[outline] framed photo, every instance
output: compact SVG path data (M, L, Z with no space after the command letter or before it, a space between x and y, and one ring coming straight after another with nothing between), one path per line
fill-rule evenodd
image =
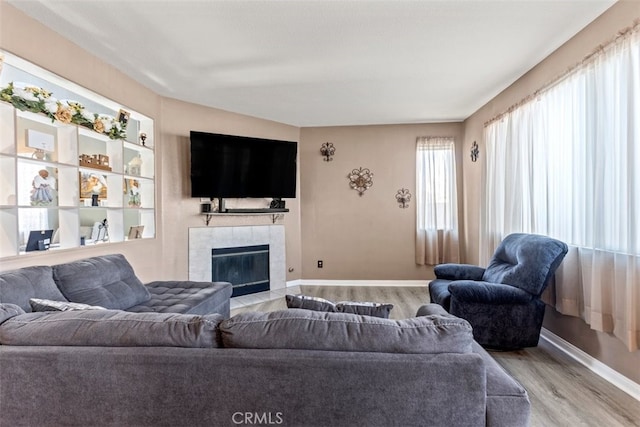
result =
M128 123L130 117L130 113L122 109L120 109L118 114L117 119L125 128Z
M91 199L93 195L97 195L101 199L107 199L107 185L106 176L96 173L80 172L80 199Z
M129 228L128 239L130 240L137 239L141 239L143 234L144 226L145 225L140 225L136 226L132 226Z
M32 129L26 129L26 144L28 147L49 152L55 152L55 138L53 135Z

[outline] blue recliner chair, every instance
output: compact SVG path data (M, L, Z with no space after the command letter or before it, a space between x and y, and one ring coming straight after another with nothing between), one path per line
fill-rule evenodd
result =
M429 284L431 302L440 304L449 312L470 322L475 340L484 347L505 350L510 350L537 346L545 310L545 304L541 301L540 297L569 249L565 243L545 236L517 233L508 235L497 248L487 268L464 264L442 264L435 266L434 271L437 278Z

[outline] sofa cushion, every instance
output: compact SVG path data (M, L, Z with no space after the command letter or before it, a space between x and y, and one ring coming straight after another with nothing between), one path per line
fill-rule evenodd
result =
M140 304L127 308L127 311L138 312L178 313L193 314L207 314L217 312L229 317L228 308L223 312L218 310L229 305L229 300L233 292L232 285L227 282L206 282L184 281L154 281L145 285L150 294L150 299Z
M0 324L7 320L11 318L26 313L18 305L9 303L0 303Z
M149 292L135 274L131 266L122 254L114 254L84 259L68 263L53 266L53 277L60 290L69 301L100 306L110 309L126 309L149 300L150 296Z
M69 302L65 301L56 301L43 299L31 298L30 303L33 312L58 311L85 310L101 309L104 310L104 307L88 305L86 304Z
M393 304L389 304L370 302L354 302L344 301L336 304L336 311L345 313L349 313L384 318L389 318L390 312L393 308Z
M318 311L329 312L333 312L337 311L334 303L328 300L322 298L310 296L300 295L291 295L287 294L285 297L286 303L288 308L297 308Z
M437 315L398 320L384 319L347 313L337 313L323 312L300 309L291 309L267 313L257 312L242 313L222 322L220 326L222 340L224 347L247 348L298 349L401 353L466 353L471 351L472 335L471 327L465 320L449 315Z
M53 279L52 268L48 266L32 266L0 273L0 303L9 303L17 305L26 312L32 311L29 301L30 298L39 298L62 301L67 300L60 291Z
M388 318L393 305L371 302L361 302L343 301L335 303L325 299L317 297L301 295L286 295L285 299L288 308L297 308L327 312L340 312L371 316L384 318Z
M182 347L219 347L219 324L223 318L220 314L214 314L205 316L162 313L132 313L116 310L84 310L78 311L27 313L10 318L0 325L0 344L7 345L56 346L93 346L116 347L155 346Z

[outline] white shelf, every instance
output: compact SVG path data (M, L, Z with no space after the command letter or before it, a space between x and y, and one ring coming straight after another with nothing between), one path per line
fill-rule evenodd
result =
M91 233L95 223L107 219L108 225L109 243L127 241L131 227L142 227L142 239L155 237L155 186L154 123L152 119L132 110L127 128L127 140L111 140L108 136L81 126L53 121L45 115L18 110L8 103L0 101L0 258L25 255L36 256L37 252L23 252L30 231L53 228L54 236L50 250L79 248L83 250L94 246ZM97 113L115 116L120 108L126 108L50 73L30 63L5 52L4 70L0 78L0 89L8 85L5 75L19 76L19 81L30 83L30 79L39 84L33 84L56 94L56 90L72 93L78 102L89 102ZM108 170L80 165L79 158L83 155L108 156ZM38 200L31 199L35 178L44 176L52 190ZM140 145L139 132L147 133L146 146ZM98 206L90 206L93 194L98 194ZM48 88L42 80L52 84Z

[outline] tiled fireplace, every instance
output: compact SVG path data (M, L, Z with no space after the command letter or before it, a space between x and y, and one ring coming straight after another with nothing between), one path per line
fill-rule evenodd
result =
M270 289L282 289L286 287L286 265L285 248L284 225L264 225L260 226L201 227L189 229L189 280L196 281L211 281L213 272L212 255L222 253L233 254L243 249L235 250L230 248L242 248L267 245L269 253L269 279ZM239 295L243 292L234 292L234 295Z

